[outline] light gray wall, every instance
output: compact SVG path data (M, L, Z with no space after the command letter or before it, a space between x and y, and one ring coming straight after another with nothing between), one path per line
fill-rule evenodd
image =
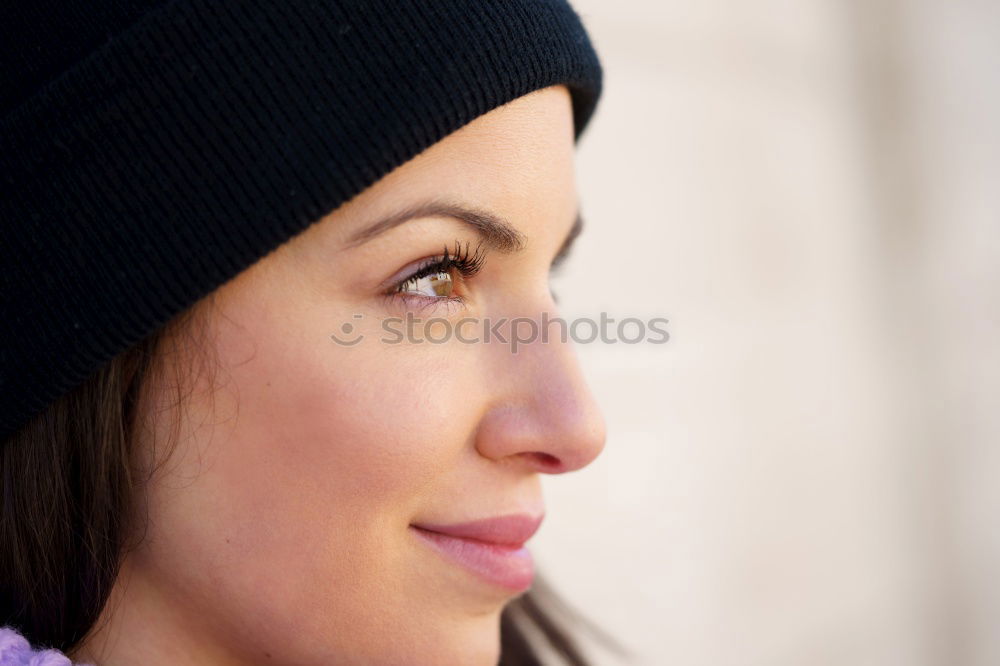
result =
M605 410L610 440L601 458L582 472L544 480L549 517L533 544L540 567L569 600L641 654L637 663L694 666L834 665L976 666L1000 663L1000 120L1000 4L985 1L749 0L717 2L670 0L575 0L605 63L607 86L598 114L579 145L578 179L587 227L564 274L555 282L566 316L667 317L671 341L665 345L581 345L577 352Z

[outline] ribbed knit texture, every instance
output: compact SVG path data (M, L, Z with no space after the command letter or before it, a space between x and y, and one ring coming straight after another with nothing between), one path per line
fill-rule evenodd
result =
M435 142L488 111L536 89L562 83L571 87L577 139L593 113L601 88L601 67L578 17L564 0L186 0L134 2L99 0L79 4L42 0L21 3L0 25L0 87L0 424L3 439L111 359L252 263Z

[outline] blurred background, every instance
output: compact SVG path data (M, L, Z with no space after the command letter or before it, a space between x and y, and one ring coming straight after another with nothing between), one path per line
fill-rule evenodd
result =
M578 146L578 180L587 227L556 286L565 316L667 317L667 345L580 344L578 354L607 417L609 437L604 454L585 471L544 480L549 519L533 543L538 566L564 597L637 654L632 663L687 666L879 665L990 666L1000 664L1000 4L994 0L698 0L574 0L606 68L606 90L596 116ZM596 644L586 643L601 664L619 663Z

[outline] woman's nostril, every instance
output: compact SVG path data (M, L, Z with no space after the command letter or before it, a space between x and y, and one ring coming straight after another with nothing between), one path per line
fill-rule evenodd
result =
M532 452L532 454L538 463L542 471L547 472L555 472L560 471L563 466L562 462L555 456L542 452Z

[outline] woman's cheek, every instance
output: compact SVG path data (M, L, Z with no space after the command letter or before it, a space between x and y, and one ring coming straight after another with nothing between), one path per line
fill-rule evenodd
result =
M230 367L231 384L238 389L239 417L231 437L241 442L235 465L268 485L280 478L278 492L289 493L291 498L318 495L326 511L348 514L414 509L415 492L426 486L429 480L453 467L474 430L477 416L476 380L468 350L453 350L453 345L388 344L368 338L356 347L346 348L331 344L326 347L278 340L258 347L250 360Z

